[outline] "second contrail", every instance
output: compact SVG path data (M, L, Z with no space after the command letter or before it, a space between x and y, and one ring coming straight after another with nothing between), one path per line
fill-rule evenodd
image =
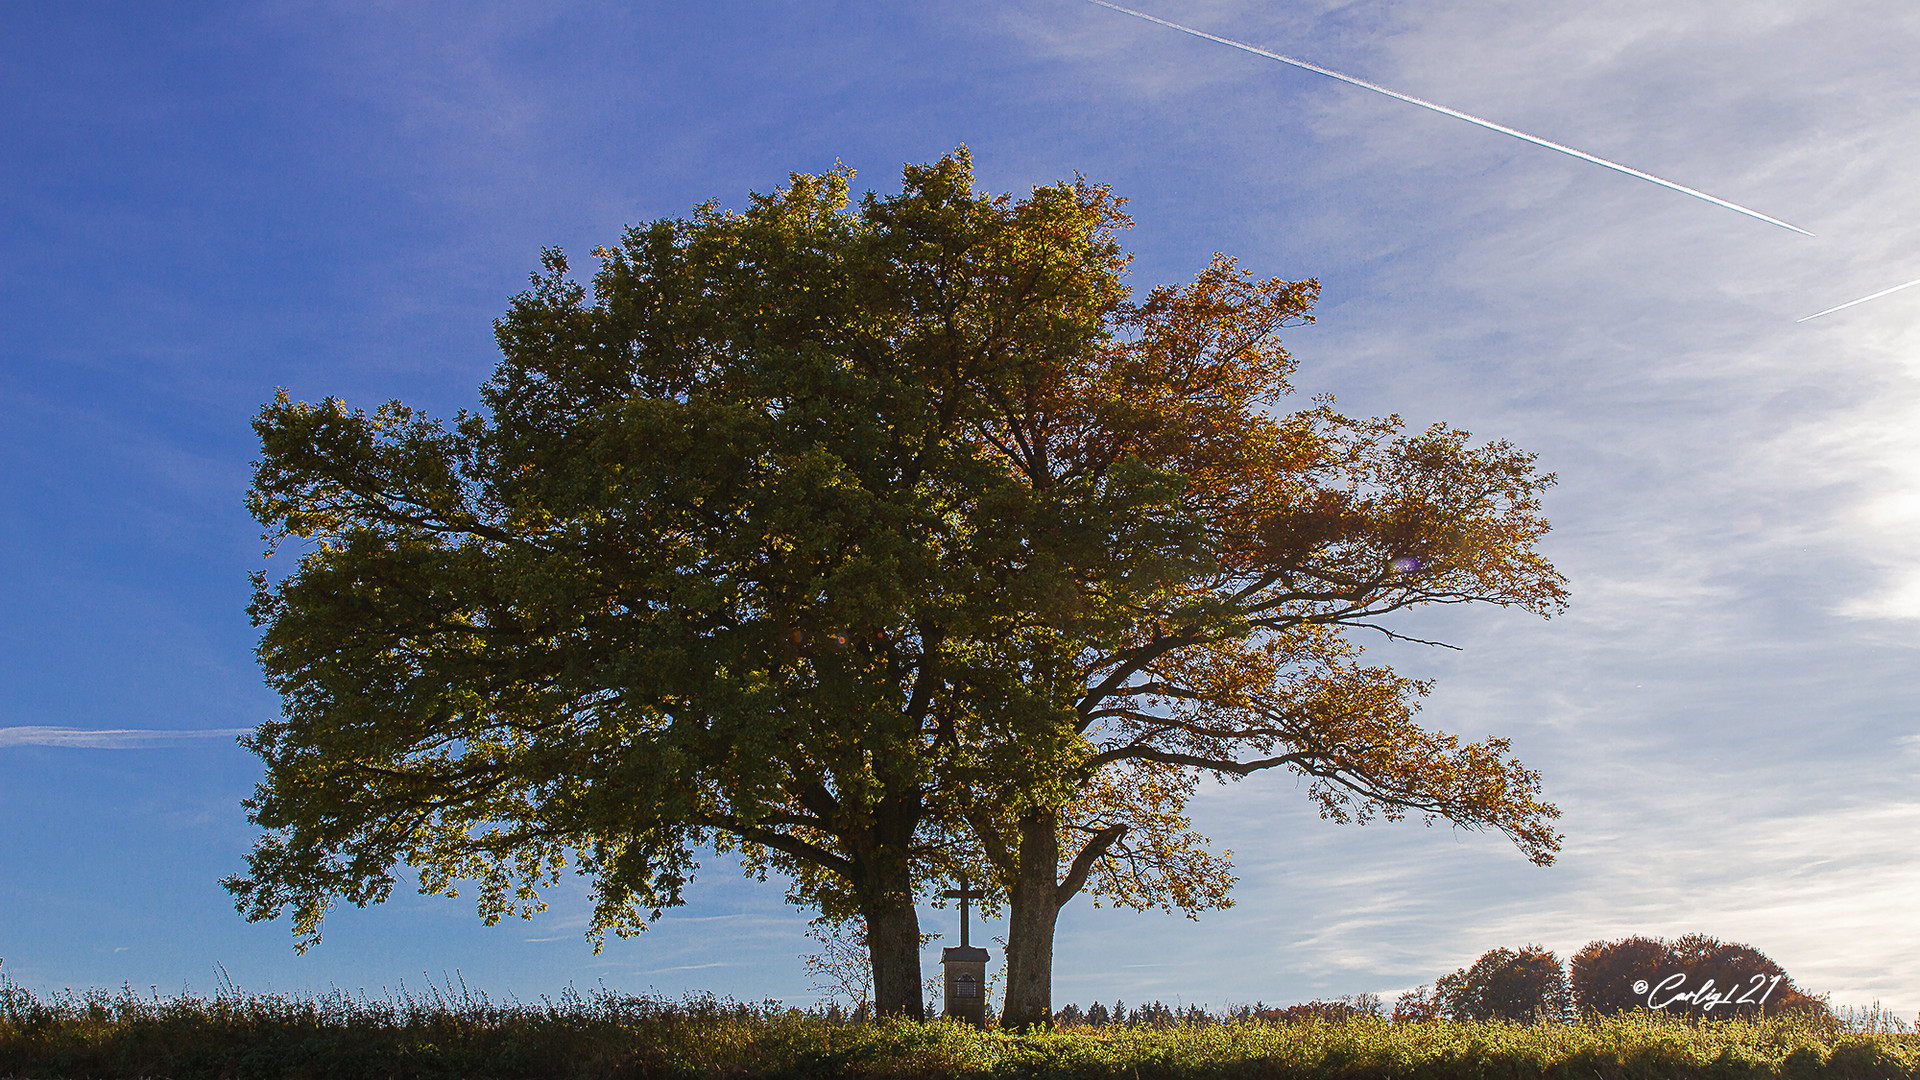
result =
M1920 279L1916 279L1834 307L1816 313L1796 320L1798 324L1888 295L1915 286L1920 286Z
M1434 111L1664 187L1806 236L1814 236L1811 232L1747 207L1612 161L1457 110L1298 59L1279 54L1239 41L1218 36L1103 0L1087 0L1092 3L1185 33L1316 73Z

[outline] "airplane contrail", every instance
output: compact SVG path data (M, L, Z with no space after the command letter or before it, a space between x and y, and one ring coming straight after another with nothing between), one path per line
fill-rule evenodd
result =
M1615 162L1460 111L1298 59L1282 55L1239 41L1218 36L1103 0L1088 0L1088 2L1195 36L1316 73L1434 111L1664 187L1806 236L1814 236L1811 232L1770 216L1732 202Z
M0 726L0 747L19 746L40 746L108 749L135 749L169 745L184 739L225 738L252 733L252 728L189 729L185 730L147 729L109 729L105 730L44 726Z
M1920 284L1920 279L1916 279L1825 310L1796 320L1796 323L1801 323L1888 295Z

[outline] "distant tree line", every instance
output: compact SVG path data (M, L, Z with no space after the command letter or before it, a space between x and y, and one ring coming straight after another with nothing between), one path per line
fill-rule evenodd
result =
M1802 1011L1830 1017L1828 1002L1801 991L1778 963L1750 945L1724 942L1703 934L1687 934L1671 941L1640 936L1590 942L1564 967L1556 953L1537 945L1489 950L1472 965L1401 995L1389 1014L1378 996L1365 994L1271 1008L1263 1003L1231 1006L1218 1015L1199 1005L1171 1009L1157 1002L1129 1009L1122 1000L1109 1007L1097 1002L1084 1011L1072 1003L1055 1013L1057 1026L1170 1026L1178 1023L1343 1021L1365 1017L1385 1017L1396 1023L1443 1020L1462 1022L1506 1021L1513 1022L1568 1021L1585 1015L1609 1015L1638 1008L1684 1017L1715 1019Z
M1117 1026L1163 1028L1184 1024L1195 1025L1262 1020L1303 1019L1313 1010L1347 1008L1343 1002L1317 1002L1280 1009L1266 1006L1263 1002L1227 1006L1223 1012L1216 1014L1205 1005L1196 1003L1170 1007L1158 1001L1129 1008L1123 1000L1117 1000L1110 1006L1097 1001L1083 1011L1077 1004L1068 1004L1054 1015L1055 1025L1062 1027L1104 1027ZM1379 1015L1379 1002L1375 997L1373 1015Z
M1556 953L1533 944L1516 951L1498 947L1482 955L1474 964L1402 996L1393 1009L1395 1020L1445 1019L1470 1021L1503 1020L1521 1022L1570 1019L1589 1014L1607 1015L1637 1008L1694 1018L1770 1015L1792 1010L1829 1011L1825 1002L1802 992L1775 961L1751 946L1725 942L1697 932L1669 941L1641 936L1588 943L1564 969Z

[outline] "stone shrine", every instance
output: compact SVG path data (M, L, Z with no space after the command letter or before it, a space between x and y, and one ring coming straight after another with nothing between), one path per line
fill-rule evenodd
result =
M988 950L971 947L969 937L969 901L984 896L983 891L969 889L966 877L962 875L959 889L949 889L942 892L943 897L960 900L960 946L943 948L942 963L944 970L944 1016L963 1019L977 1027L984 1027L986 1000L985 966L989 958Z

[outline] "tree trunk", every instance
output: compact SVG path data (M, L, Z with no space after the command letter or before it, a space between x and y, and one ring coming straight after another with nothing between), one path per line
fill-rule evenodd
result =
M1060 889L1056 879L1059 849L1052 815L1029 814L1020 821L1018 876L1009 891L1009 919L1006 962L1006 993L1000 1020L1001 1027L1015 1030L1052 1025L1051 979L1055 926L1061 906Z
M916 912L911 895L896 899L886 899L870 905L866 915L869 951L874 980L874 1003L876 1015L924 1019L924 1003L920 963L920 938Z

